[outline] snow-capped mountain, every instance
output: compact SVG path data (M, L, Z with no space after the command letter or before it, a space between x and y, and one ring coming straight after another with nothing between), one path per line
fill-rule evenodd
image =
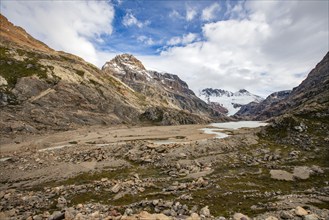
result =
M228 111L227 115L233 115L240 110L241 106L247 104L251 102L256 102L258 103L264 100L263 98L257 95L253 94L248 91L244 89L240 89L239 91L235 92L228 91L220 89L217 89L207 88L200 91L199 96L200 98L209 104L215 103L220 105L227 109Z

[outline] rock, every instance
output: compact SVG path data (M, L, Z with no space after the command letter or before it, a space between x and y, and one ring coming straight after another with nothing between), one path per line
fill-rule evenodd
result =
M310 214L303 216L303 220L319 220L320 218L315 214Z
M5 196L5 192L4 191L0 191L0 199L1 199Z
M99 219L100 218L100 214L99 211L95 211L95 212L91 214L91 217L94 219Z
M33 220L42 220L43 219L41 215L35 215L34 217L33 215Z
M290 212L286 211L282 211L280 214L280 217L283 219L293 219L294 217Z
M201 219L199 215L197 213L193 213L188 217L187 216L186 220L200 220Z
M167 216L171 216L172 212L171 214L172 210L170 209L165 209L167 210L163 210L162 213Z
M110 211L109 214L111 216L115 216L116 217L121 215L121 213L114 209Z
M208 207L209 206L207 206L203 207L200 211L200 215L206 217L210 217L211 216L210 211Z
M311 173L312 173L312 170L309 168L305 166L300 166L302 167L295 167L293 172L293 176L300 179L307 179L309 178Z
M12 209L8 211L7 210L6 215L12 217L10 216L15 216L16 214L16 209Z
M125 215L129 216L133 214L133 210L131 208L127 208L124 213L124 215Z
M324 172L322 168L318 166L314 165L313 164L312 169L313 171L320 174L323 174Z
M178 190L178 186L169 186L167 189L167 191L174 191Z
M74 208L71 207L71 208L66 209L65 212L65 220L73 220L75 216L75 212Z
M251 219L247 216L241 213L236 213L233 215L233 219L236 220L249 220Z
M265 219L266 220L277 220L279 219L273 216L270 216Z
M60 211L56 211L47 219L52 220L61 220L65 219L65 213L59 212Z
M299 206L295 208L295 214L298 216L303 216L308 215L308 212L303 208Z
M156 206L159 204L159 200L153 200L152 203L155 207Z
M4 212L0 212L0 219L6 219L7 217L5 213Z
M108 178L101 178L101 182L107 182L108 180Z
M120 191L121 187L122 186L118 183L112 187L111 190L113 193L118 193Z
M85 220L86 218L82 213L78 213L75 218L74 220Z
M75 207L78 209L82 209L83 208L83 204L79 204Z
M299 156L300 152L301 151L291 151L289 154L290 157L295 158Z
M145 211L142 211L142 212L136 215L124 217L120 218L123 220L137 220L135 219L144 220L171 220L171 218L163 214L151 214Z
M58 208L62 208L66 207L67 203L66 199L65 198L61 196L61 197L58 198L57 203L58 201L57 206Z
M167 201L163 203L162 206L164 207L171 208L173 206L173 202L171 201Z
M293 181L293 174L290 173L286 171L282 170L270 170L271 178L279 180L292 181Z

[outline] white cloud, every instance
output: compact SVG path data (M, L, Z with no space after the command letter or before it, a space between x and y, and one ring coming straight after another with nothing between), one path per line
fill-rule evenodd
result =
M143 43L149 46L151 46L155 44L156 42L150 37L146 37L148 36L140 35L142 36L138 36L137 39L138 41Z
M198 36L197 34L193 33L189 33L185 35L184 35L181 37L172 37L167 43L167 45L174 45L183 44L183 45L191 43L196 40L197 40Z
M244 17L235 17L227 20L204 24L203 29L203 41L189 43L184 46L180 45L171 47L162 52L160 57L143 57L142 59L147 67L156 67L161 70L177 74L190 85L195 92L206 87L229 89L233 91L244 88L261 95L267 95L272 92L292 88L299 85L308 72L320 61L329 49L328 37L328 1L309 2L249 1L242 8L233 10L249 11ZM175 38L170 42L174 45L181 42L183 38Z
M61 50L75 54L93 63L98 63L97 52L91 40L96 40L101 41L100 36L104 34L108 35L112 33L112 21L114 17L114 10L111 5L104 1L19 1L1 1L1 12L12 22L16 25L24 27L31 35L47 44L51 47L57 50Z
M322 58L329 49L328 37L328 1L252 1L240 2L232 4L227 1L228 10L224 15L228 20L214 21L216 13L221 9L217 2L203 10L202 16L208 23L203 25L201 33L191 33L181 36L177 36L169 40L165 49L160 56L138 56L147 67L176 74L186 81L195 92L202 88L209 87L237 90L241 88L245 88L253 92L265 95L278 90L289 89L299 84L303 78ZM94 42L102 42L103 35L111 35L113 28L114 8L105 1L1 1L1 13L15 24L23 27L34 37L46 43L52 48L72 53L82 57L86 60L100 66L112 58L115 54L96 50ZM140 21L131 13L127 15L127 25L145 26L149 23ZM143 35L137 39L144 44L158 43L151 38ZM187 17L180 15L182 20Z
M149 24L149 21L144 22L144 23L140 21L130 12L128 12L124 17L122 22L124 26L128 27L131 26L136 26L139 28L145 27L144 26Z
M220 11L221 8L219 4L217 3L218 2L214 3L208 7L205 8L202 12L201 19L205 21L209 21L214 19L216 17L216 13Z
M197 11L196 9L189 6L187 6L186 9L186 20L189 21L193 20L196 16L197 15Z
M181 19L184 17L181 15L180 14L177 10L173 10L169 13L169 17L172 19Z

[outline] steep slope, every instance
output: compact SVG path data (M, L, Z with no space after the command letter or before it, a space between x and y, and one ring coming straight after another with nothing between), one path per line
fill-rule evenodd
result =
M240 110L234 115L236 117L246 119L252 119L260 115L264 112L268 111L268 109L275 105L282 100L288 97L291 92L291 90L285 90L283 91L275 92L271 94L264 100L258 103L256 102L251 102L248 104L241 106Z
M146 96L145 104L150 108L147 112L152 112L156 114L162 111L158 108L169 109L179 111L183 110L189 113L200 115L206 118L220 116L221 114L211 108L204 102L202 100L195 96L194 92L188 88L188 85L177 76L172 74L146 70L142 63L132 55L127 54L123 54L117 56L113 59L105 64L102 69L107 74L112 75L119 79L124 83L131 87L135 91Z
M234 93L226 90L218 89L206 88L201 91L199 95L200 98L209 104L215 106L222 106L225 112L225 108L226 109L227 115L233 115L240 110L241 106L252 102L260 103L263 99L262 97L255 95L244 89L242 89Z
M313 165L325 167L327 170L329 166L329 153L328 148L329 138L329 51L325 56L308 75L306 79L285 98L269 108L256 117L258 120L271 118L269 126L264 127L259 136L263 140L267 142L267 146L284 146L280 149L296 149L292 151L291 156L302 158L297 163L290 163L290 165L312 166ZM293 155L296 151L298 155Z
M28 34L23 28L16 26L14 26L9 20L1 14L0 15L1 30L0 28L1 36L1 41L5 41L7 44L14 45L20 45L24 47L32 48L45 52L54 52L54 50L50 48L45 44L42 42L37 40Z
M0 42L0 102L1 108L0 133L29 132L43 132L49 130L64 130L82 125L105 124L132 122L144 111L143 103L144 97L138 94L115 78L104 73L98 68L78 57L62 52L56 52L29 35L21 28L15 26L1 15Z
M293 89L291 93L284 99L259 114L254 118L259 119L266 119L275 116L286 114L302 115L306 115L314 117L323 116L329 115L329 51L324 57L308 75L306 79L297 87Z
M146 121L152 121L163 124L205 123L210 121L207 104L195 97L193 92L189 90L187 85L176 76L168 74L161 74L144 71L152 75L152 80L143 77L145 90L139 89L131 83L132 88L107 71L103 71L91 64L78 57L64 52L56 51L29 35L21 28L13 25L4 16L0 15L1 22L0 33L0 123L0 133L7 134L12 134L16 132L26 132L37 133L56 130L65 130L84 125L134 123L140 123ZM166 89L177 88L175 92L169 92L164 89L159 90L158 85L166 81ZM127 62L125 68L135 68L145 69L140 62L131 66ZM152 117L158 112L162 113L161 117ZM159 82L156 86L150 86L149 84ZM161 108L159 112L157 107Z

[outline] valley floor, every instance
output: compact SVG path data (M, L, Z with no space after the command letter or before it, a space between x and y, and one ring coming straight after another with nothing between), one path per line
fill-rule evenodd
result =
M30 136L18 136L1 140L0 179L0 219L161 219L244 219L242 213L256 219L329 219L329 168L326 156L320 152L327 149L320 145L316 151L303 150L297 146L278 144L257 135L261 128L251 129L240 129L229 134L233 134L225 139L215 139L199 130L205 125L187 125L186 126L120 127L90 127L77 130L51 134Z

